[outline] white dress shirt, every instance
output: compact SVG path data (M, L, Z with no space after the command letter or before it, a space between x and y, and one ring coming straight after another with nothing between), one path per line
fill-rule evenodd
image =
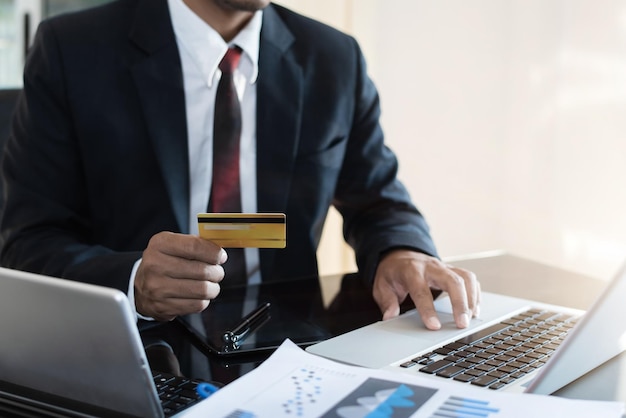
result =
M242 110L242 124L240 150L240 168L242 211L252 213L257 212L256 167L256 84L258 72L259 41L262 22L262 11L257 11L250 21L228 45L217 32L199 17L181 0L168 0L169 9L182 65L186 108L190 179L189 232L198 235L197 214L206 212L208 205L212 179L213 116L217 88L221 75L218 65L230 46L237 45L243 50L239 65L234 74L234 80ZM259 249L245 248L245 256L249 284L260 283ZM134 279L141 260L138 260L134 267L129 285L129 298L134 309Z

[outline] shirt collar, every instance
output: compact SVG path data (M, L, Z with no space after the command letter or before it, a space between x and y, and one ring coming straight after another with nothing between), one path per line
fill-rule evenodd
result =
M258 64L260 35L262 23L262 10L257 11L249 22L228 45L217 32L199 17L181 0L168 0L171 18L174 31L181 47L185 48L207 80L208 84L212 85L219 63L230 45L237 45L244 51L239 66L239 70L246 78L250 84L256 83L258 75Z

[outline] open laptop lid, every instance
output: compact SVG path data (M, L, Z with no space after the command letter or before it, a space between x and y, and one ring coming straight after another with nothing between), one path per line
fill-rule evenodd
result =
M132 312L126 296L118 290L7 269L0 267L0 333L2 340L0 347L0 390L27 398L36 393L38 399L45 398L52 404L72 405L72 409L107 416L162 416L162 412Z
M540 394L550 394L570 383L626 350L626 263L607 286L603 292L567 337L559 348L528 386L526 392Z

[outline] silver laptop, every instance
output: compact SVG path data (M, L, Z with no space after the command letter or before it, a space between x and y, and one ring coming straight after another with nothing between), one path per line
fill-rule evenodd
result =
M417 312L413 310L391 320L378 322L308 347L309 352L341 362L373 368L380 368L438 379L443 378L463 384L506 391L551 394L617 355L626 349L626 271L623 266L588 312L485 292L482 297L480 318L472 320L470 327L459 331L454 324L449 298L437 300L435 304L442 323L442 330L430 331L425 328Z
M4 268L0 269L0 402L31 406L36 409L60 413L64 416L115 416L160 417L171 414L162 407L137 328L135 318L125 294L114 289L43 276Z

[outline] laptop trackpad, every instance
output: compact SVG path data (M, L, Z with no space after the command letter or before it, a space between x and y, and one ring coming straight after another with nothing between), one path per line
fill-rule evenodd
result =
M441 329L437 331L432 331L425 328L417 311L410 311L394 319L378 322L308 347L306 351L343 362L373 368L382 368L400 359L410 356L427 349L453 341L462 335L470 333L473 329L499 318L524 305L520 300L499 295L483 293L483 299L481 305L485 307L482 311L481 318L472 320L469 327L465 329L458 329L454 321L448 297L436 301L435 305L442 325Z

